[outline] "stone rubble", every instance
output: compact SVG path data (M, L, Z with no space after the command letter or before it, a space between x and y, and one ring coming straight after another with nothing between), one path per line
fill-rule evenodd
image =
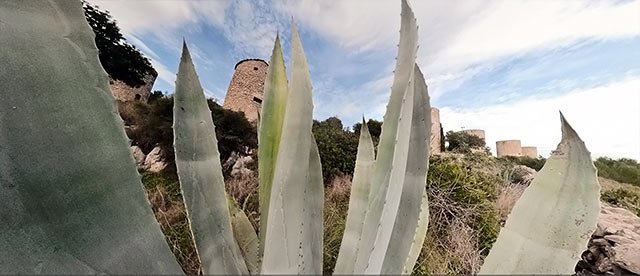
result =
M576 275L640 275L640 218L631 212L625 209L615 207L607 203L602 202L602 206L596 231L592 235L591 239L588 244L588 249L582 253L582 260L579 261L576 267Z

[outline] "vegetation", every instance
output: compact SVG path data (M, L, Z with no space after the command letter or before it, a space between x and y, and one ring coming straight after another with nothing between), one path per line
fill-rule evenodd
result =
M537 171L540 171L544 165L546 161L546 158L542 157L534 158L527 156L505 156L498 158L500 159L510 163L513 163L526 166L533 169Z
M111 16L108 11L101 11L98 6L95 6L83 0L83 6L85 17L95 34L95 41L99 54L99 58L102 65L109 76L115 80L119 80L130 86L135 87L145 84L145 75L157 76L157 73L149 61L137 48L126 41L115 21Z
M132 141L132 145L138 145L146 154L158 145L161 149L161 154L164 160L170 163L174 161L173 136L173 96L168 96L159 91L155 91L149 99L148 103L134 102L118 102L119 113L127 126L129 126L127 134ZM224 161L234 152L247 155L253 149L257 148L257 136L255 128L246 118L243 113L225 109L211 99L207 101L216 129L216 136L219 142L220 157Z
M91 31L85 24L67 24L83 21L81 6L71 1L36 1L21 5L4 5L0 11L8 18L10 26L28 26L0 41L11 65L7 75L21 78L3 78L9 97L0 103L3 118L2 131L6 146L2 171L11 172L5 194L1 192L5 222L0 234L2 262L0 274L27 274L41 269L66 273L179 274L181 268L164 239L157 221L180 222L181 207L175 186L151 177L145 180L145 188L154 192L156 219L148 205L111 97L104 97L108 81L97 59L97 51L89 38ZM428 158L429 101L425 79L415 62L418 39L417 22L407 2L402 0L400 42L393 86L375 159L372 140L366 126L362 126L344 230L334 272L339 273L395 274L412 272L420 255L443 253L451 263L461 262L463 253L479 250L457 250L462 243L450 238L451 247L441 252L423 246L425 239L432 246L441 236L427 235L429 216L459 223L448 232L465 234L482 253L491 246L480 272L484 274L569 274L595 225L598 212L599 188L587 148L561 115L563 138L556 152L516 204L493 245L498 217L486 200L495 198L495 178L471 172L469 167L433 160L431 178L427 179ZM173 100L173 132L178 179L189 222L172 239L189 254L190 239L181 239L189 225L203 274L319 274L323 272L323 241L327 236L323 227L325 196L320 156L312 131L313 106L308 66L296 28L292 23L290 81L287 77L277 37L265 87L263 118L260 128L260 147L275 154L260 156L260 176L265 168L274 174L259 185L260 206L268 206L260 214L260 239L252 228L253 224L244 212L237 212L226 192L210 104L206 99L185 42ZM477 211L460 210L438 203L449 202ZM541 202L564 208L537 209ZM39 77L58 68L52 80ZM562 242L565 255L559 254L556 245ZM287 95L267 104L272 95ZM52 255L51 247L64 250ZM50 52L56 53L57 60L51 61ZM549 186L563 188L550 193ZM23 20L48 17L53 20ZM159 104L162 115L168 107ZM326 123L336 128L336 119ZM473 239L473 228L481 235ZM514 252L513 243L523 245ZM157 98L154 103L169 102ZM428 228L437 232L437 224Z
M477 136L465 132L459 131L456 132L452 131L448 131L446 134L445 139L448 144L447 149L449 151L468 152L472 149L478 149L490 152L489 148L486 145L485 140Z
M376 147L377 147L382 129L382 122L374 119L369 119L367 122L367 126L373 142L375 148ZM354 133L356 137L360 137L360 132L362 125L363 124L359 122L354 124L352 128Z
M336 117L331 117L323 121L315 121L314 119L312 130L317 143L323 168L323 178L327 184L336 176L342 176L351 175L354 169L358 140L358 136L354 133L345 129L342 124L341 120Z
M598 175L604 177L615 180L619 182L627 183L635 185L640 187L640 164L635 160L626 158L616 159L609 158L605 157L599 157L594 163L598 170Z

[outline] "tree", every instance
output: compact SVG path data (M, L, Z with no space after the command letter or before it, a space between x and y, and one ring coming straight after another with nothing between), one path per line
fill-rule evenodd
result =
M149 75L156 77L157 73L149 61L137 48L126 41L115 21L111 16L108 11L100 11L98 6L94 6L83 0L83 7L86 20L92 28L94 32L96 45L99 52L99 59L103 67L107 73L112 79L119 80L130 86L135 87L140 86L145 84L144 76Z

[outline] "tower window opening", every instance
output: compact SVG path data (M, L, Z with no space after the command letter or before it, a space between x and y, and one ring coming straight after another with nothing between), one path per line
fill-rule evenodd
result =
M253 97L253 101L258 103L262 103L262 99L255 97Z
M254 67L253 70L256 71L258 70L258 67Z

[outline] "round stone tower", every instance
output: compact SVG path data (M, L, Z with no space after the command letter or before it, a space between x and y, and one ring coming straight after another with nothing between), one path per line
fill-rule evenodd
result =
M464 129L466 130L462 130L462 132L467 133L467 134L476 136L482 139L483 140L485 140L485 131L480 129Z
M239 62L235 65L235 71L226 94L223 107L230 110L239 111L243 112L249 121L256 121L261 108L264 90L264 84L267 72L268 66L267 62L259 59L246 59Z
M500 141L496 141L496 147L497 157L508 156L521 156L522 154L521 141L519 140L504 140Z
M526 147L522 147L522 154L523 156L527 156L533 158L538 158L537 147L531 146L524 146Z

